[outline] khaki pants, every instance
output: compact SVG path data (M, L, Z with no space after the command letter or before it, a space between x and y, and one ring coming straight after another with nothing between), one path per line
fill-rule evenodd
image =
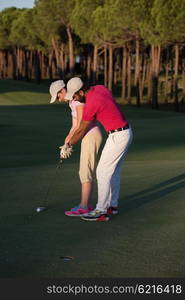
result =
M80 179L81 183L90 182L92 182L95 176L96 172L95 172L97 164L97 156L102 140L102 136L99 128L97 127L92 129L86 134L82 140L81 145L80 163L79 174Z

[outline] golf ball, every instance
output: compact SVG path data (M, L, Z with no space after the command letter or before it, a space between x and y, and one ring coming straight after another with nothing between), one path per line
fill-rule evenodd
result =
M36 212L40 212L46 209L45 207L37 207L36 210Z

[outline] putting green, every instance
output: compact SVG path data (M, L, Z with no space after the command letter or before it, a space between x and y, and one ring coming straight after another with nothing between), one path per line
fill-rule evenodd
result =
M70 277L83 278L94 277L98 278L135 277L185 277L185 245L184 236L185 204L184 200L185 184L184 136L185 122L184 114L148 110L131 107L122 107L126 115L132 125L134 133L134 139L122 172L119 216L113 216L110 222L100 223L83 221L78 218L71 218L64 215L65 210L77 204L79 200L80 188L78 176L79 144L75 146L75 151L72 157L64 162L61 169L56 170L58 159L58 146L62 144L70 124L70 113L68 107L64 105L47 105L49 97L46 87L10 81L1 81L0 86L2 92L0 96L0 124L1 136L0 159L1 202L0 217L0 232L2 242L0 256L0 277L42 277L51 278ZM48 209L40 213L35 212L37 206L46 206ZM74 260L68 261L62 260L61 256L73 256ZM51 184L48 198L44 199L49 184ZM96 203L96 187L93 196L93 203ZM7 88L11 83L12 91L7 92ZM7 93L12 100L7 103Z

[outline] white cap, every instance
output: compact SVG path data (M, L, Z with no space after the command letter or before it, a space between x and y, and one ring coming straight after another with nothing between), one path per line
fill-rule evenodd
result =
M83 84L82 80L78 77L73 77L75 78L70 79L67 84L67 92L65 96L65 99L68 100L72 100L73 98L73 96L76 92L82 88Z
M52 82L49 89L50 95L52 96L50 102L51 103L55 102L57 98L57 95L60 90L65 87L65 84L63 80L59 80Z

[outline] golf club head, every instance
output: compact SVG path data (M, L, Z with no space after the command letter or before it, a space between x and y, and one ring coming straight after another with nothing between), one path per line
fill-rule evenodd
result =
M58 164L57 163L57 168L61 168L63 161L64 160L60 158Z

